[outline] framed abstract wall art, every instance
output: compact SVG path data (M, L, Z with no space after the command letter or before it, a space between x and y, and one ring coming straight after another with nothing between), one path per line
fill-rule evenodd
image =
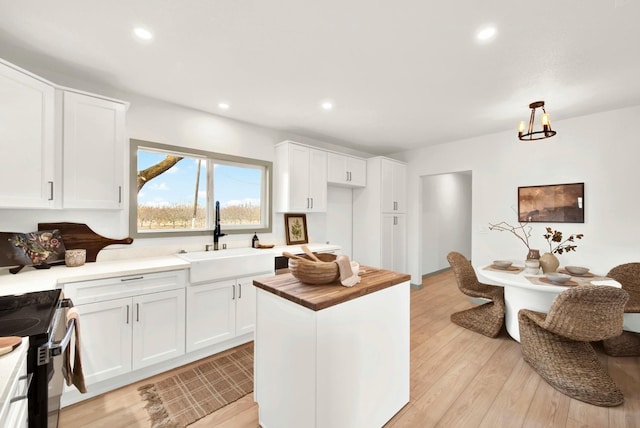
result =
M584 183L571 183L569 184L563 184L532 186L518 187L518 222L529 222L584 223Z

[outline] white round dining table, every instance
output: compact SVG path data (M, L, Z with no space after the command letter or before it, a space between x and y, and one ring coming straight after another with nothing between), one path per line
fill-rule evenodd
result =
M541 283L540 279L545 277L541 274L524 274L521 266L514 266L520 270L500 270L489 265L474 269L480 282L504 287L505 309L505 320L506 330L513 339L520 342L518 315L519 309L528 309L540 312L547 313L555 297L561 292L572 287L565 286ZM625 313L623 330L640 332L640 314L632 313ZM580 278L581 284L592 282L586 278ZM603 277L594 277L593 281L598 280L603 280ZM613 280L606 278L607 282ZM614 281L618 286L618 282Z

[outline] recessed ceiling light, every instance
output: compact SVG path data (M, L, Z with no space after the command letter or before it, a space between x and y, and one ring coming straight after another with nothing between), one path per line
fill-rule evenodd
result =
M488 26L483 28L476 34L476 38L480 41L486 41L494 38L497 32L496 28L493 26Z
M219 103L218 106L220 109L227 110L229 107L230 106L226 103Z
M133 33L137 38L144 41L148 41L152 39L153 39L153 34L148 30L144 28L140 27L136 27L135 29L134 27Z
M323 103L322 101L321 107L325 110L331 110L333 107L333 103L329 101L324 101Z

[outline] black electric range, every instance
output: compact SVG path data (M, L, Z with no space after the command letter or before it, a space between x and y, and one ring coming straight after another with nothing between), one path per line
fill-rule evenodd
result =
M28 391L29 428L53 428L57 426L59 411L59 397L62 392L59 386L60 391L54 394L50 391L49 384L55 372L52 355L50 351L52 344L56 344L56 332L61 327L64 331L66 319L62 319L59 310L62 304L60 299L61 291L60 289L4 296L0 296L0 336L12 336L29 337L29 347L27 355L27 372L32 375ZM62 323L59 328L55 323ZM55 355L61 354L58 349ZM55 374L60 377L60 372Z
M48 290L46 291L34 292L15 295L0 296L0 336L8 336L35 337L41 335L47 335L56 310L61 290Z

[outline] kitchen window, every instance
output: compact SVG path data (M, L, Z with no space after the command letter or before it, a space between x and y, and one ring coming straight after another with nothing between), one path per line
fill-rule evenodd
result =
M215 202L220 201L221 229L227 234L240 233L271 232L271 199L272 163L265 161L131 139L130 147L131 167L130 229L136 238L204 235L211 234L215 224Z

